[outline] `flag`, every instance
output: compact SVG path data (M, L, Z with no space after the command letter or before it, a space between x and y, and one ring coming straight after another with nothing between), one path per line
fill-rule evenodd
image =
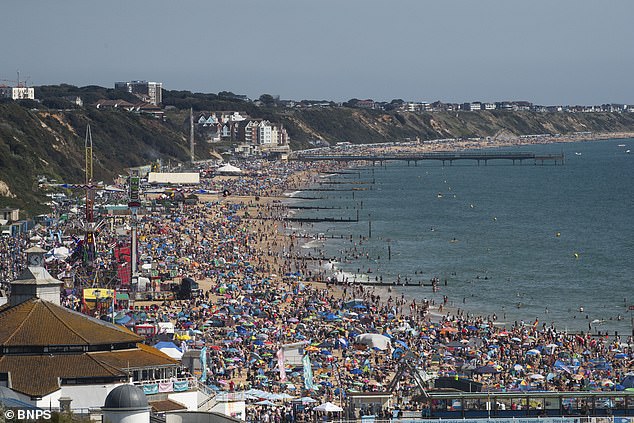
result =
M302 359L304 378L304 383L305 389L310 390L314 390L315 388L313 381L312 369L309 354L305 354Z
M200 381L204 383L207 379L207 348L206 346L201 349L200 354L201 370L201 374Z
M283 348L280 348L277 352L278 366L280 377L280 381L285 381L286 379L286 374L284 360L285 362L285 357Z

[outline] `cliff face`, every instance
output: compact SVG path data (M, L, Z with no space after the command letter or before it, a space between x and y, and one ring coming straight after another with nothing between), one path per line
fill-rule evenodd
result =
M100 110L90 107L66 111L29 109L12 102L0 103L0 206L10 205L36 212L46 210L42 204L43 194L37 187L37 177L41 175L61 182L80 183L84 181L84 143L86 127L90 122L93 138L94 168L94 180L111 181L116 175L125 173L127 167L147 164L157 159L180 161L188 161L188 112L176 110L168 112L165 122L119 110ZM351 108L293 109L264 108L257 111L258 116L283 125L290 133L292 149L308 148L316 139L327 142L376 143L418 139L422 140L467 137L509 137L532 134L568 134L576 132L634 132L634 113L548 113L499 111L414 113L404 112L383 112ZM196 158L209 158L211 146L199 141L196 148Z
M549 113L498 111L413 113L407 112L384 112L343 108L335 109L296 110L280 116L292 139L298 145L305 146L308 141L319 139L330 143L344 141L355 143L370 143L419 139L424 140L434 139L507 136L507 137L536 134L570 134L576 132L631 132L634 128L634 113Z
M38 190L37 184L38 176L68 183L83 183L84 179L86 126L90 122L93 142L93 173L95 181L110 181L127 167L146 164L158 158L185 160L187 156L185 136L152 118L140 116L121 111L102 111L90 108L65 112L28 109L13 103L0 104L0 205L12 205L35 212L46 210L42 203L43 193Z

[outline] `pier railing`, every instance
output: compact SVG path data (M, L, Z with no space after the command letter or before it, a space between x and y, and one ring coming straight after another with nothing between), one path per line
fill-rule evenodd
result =
M552 154L538 154L533 152L515 151L459 151L455 152L449 151L441 151L437 152L413 153L366 154L333 154L329 153L319 154L297 154L293 160L310 161L323 161L327 160L338 161L368 161L372 162L395 161L403 161L414 162L426 160L448 161L451 162L458 160L474 160L478 161L498 160L502 159L515 161L532 160L543 163L545 161L559 162L563 164L564 160L564 153Z

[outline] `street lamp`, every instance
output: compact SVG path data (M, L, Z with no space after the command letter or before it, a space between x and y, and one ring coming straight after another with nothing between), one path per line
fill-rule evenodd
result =
M98 313L99 315L100 313L100 308L99 304L101 295L101 291L98 289L97 289L93 291L93 293L95 297L95 308Z

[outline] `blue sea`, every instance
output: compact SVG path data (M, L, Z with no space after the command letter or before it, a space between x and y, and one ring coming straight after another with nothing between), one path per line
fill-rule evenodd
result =
M357 280L381 278L387 284L397 280L428 283L435 277L439 280L437 293L428 286L409 286L395 288L409 297L439 301L446 295L450 305L476 315L496 315L499 322L527 321L554 324L559 330L605 332L628 335L632 332L634 312L628 309L634 302L634 154L625 153L634 146L634 139L532 145L500 149L541 153L565 153L565 164L534 165L532 161L513 165L511 161L496 160L478 164L474 161L456 161L452 166L430 161L419 162L417 166L403 162L393 162L378 166L354 169L354 173L324 177L324 181L352 182L351 184L319 185L324 188L364 188L356 191L304 191L301 196L320 196L322 200L291 200L295 204L339 207L333 210L305 210L295 216L359 218L356 223L319 223L303 226L300 231L324 234L328 239L322 243L311 243L307 247L319 246L325 255L339 257L336 267Z

